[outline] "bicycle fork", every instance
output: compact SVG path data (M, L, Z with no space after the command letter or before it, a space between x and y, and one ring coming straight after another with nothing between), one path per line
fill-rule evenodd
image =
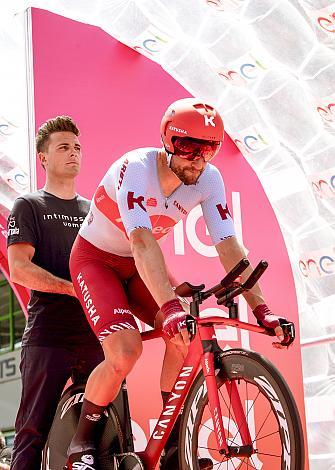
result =
M228 446L226 435L224 428L217 384L216 379L216 357L221 350L217 342L215 331L213 325L203 325L199 332L204 353L201 360L203 372L205 378L207 389L209 406L218 447L219 453L229 457L237 456L242 457L250 457L254 452L252 441L242 403L236 385L235 381L226 381L225 383L232 408L242 441L242 446ZM228 413L231 414L230 408Z

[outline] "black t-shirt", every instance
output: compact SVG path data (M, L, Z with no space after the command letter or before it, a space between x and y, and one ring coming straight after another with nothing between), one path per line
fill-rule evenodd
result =
M56 276L67 280L71 280L69 269L69 258L72 246L81 225L89 210L89 201L79 196L71 200L64 200L42 190L17 198L8 220L8 235L7 246L24 242L31 244L35 249L32 262ZM82 344L98 344L97 339L90 328L78 299L68 295L48 293L32 290L28 307L28 320L22 341L23 345L57 346L61 347Z

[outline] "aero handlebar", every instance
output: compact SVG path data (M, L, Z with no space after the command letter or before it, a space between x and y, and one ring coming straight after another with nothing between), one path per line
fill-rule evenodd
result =
M202 301L214 294L216 296L218 305L225 305L232 301L233 298L245 291L250 290L256 283L268 266L268 263L264 260L259 262L248 278L243 284L237 281L237 279L250 264L247 258L243 258L218 284L204 292L205 284L197 285L193 285L187 282L184 282L175 289L176 294L182 297L191 297L195 300Z

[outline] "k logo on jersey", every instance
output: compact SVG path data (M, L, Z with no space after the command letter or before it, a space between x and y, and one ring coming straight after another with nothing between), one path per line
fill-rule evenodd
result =
M231 215L228 207L226 203L225 208L223 208L221 204L217 204L216 207L217 208L219 213L222 220L226 220L228 215L231 217L232 217Z
M143 209L146 213L146 209L143 204L144 200L144 196L142 196L134 197L134 192L130 192L129 190L127 197L128 209L130 210L134 209L136 203L137 204L141 207L142 211Z

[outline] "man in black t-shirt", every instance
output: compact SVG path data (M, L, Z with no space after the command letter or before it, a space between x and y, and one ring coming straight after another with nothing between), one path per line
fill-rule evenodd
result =
M75 187L75 179L81 168L81 149L78 137L79 131L73 120L65 115L49 120L39 128L36 139L37 152L41 163L46 172L45 188L18 198L15 202L8 220L8 259L12 281L31 289L31 295L28 307L28 319L22 342L21 366L22 386L21 401L15 424L16 434L14 443L11 470L40 470L41 456L62 391L69 377L87 376L103 359L102 349L88 324L79 302L75 296L68 265L71 248L81 224L89 211L89 201L76 194Z

